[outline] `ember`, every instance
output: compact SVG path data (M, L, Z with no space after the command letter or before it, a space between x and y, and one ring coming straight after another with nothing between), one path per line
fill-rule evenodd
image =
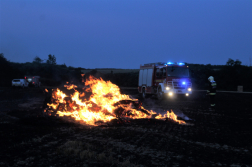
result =
M157 113L151 110L147 110L143 107L141 102L136 99L132 99L127 95L121 94L118 86L114 84L109 81L104 81L102 78L98 79L91 76L85 83L85 89L82 91L77 91L77 86L72 84L64 85L69 90L74 90L74 93L68 96L59 89L53 90L52 94L51 103L47 103L48 107L49 107L48 112L51 116L51 113L56 113L59 117L66 116L71 116L76 120L80 120L89 125L97 125L101 122L105 123L110 121L113 119L117 119L121 122L122 118L133 119L148 118L163 119L171 119L176 122L180 124L185 124L185 122L177 119L177 115L172 112L167 111L167 113L163 115ZM88 99L83 99L85 96L85 92L90 92L92 93Z

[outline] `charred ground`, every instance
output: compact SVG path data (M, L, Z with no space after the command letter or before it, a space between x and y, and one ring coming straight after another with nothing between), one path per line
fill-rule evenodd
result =
M20 89L2 88L0 91L0 136L1 134L0 143L0 166L114 166L233 166L251 166L252 146L251 134L252 120L252 106L250 102L252 101L252 94L224 93L218 93L216 99L217 110L214 112L208 110L209 104L204 92L194 92L194 95L189 99L180 98L176 99L167 99L160 101L150 98L142 101L145 108L161 112L165 110L172 110L176 113L187 116L190 120L188 121L189 125L181 125L168 121L166 122L158 120L135 120L125 124L117 124L116 122L110 126L96 127L86 126L71 122L66 119L46 116L43 111L43 104L45 99L45 95L41 89ZM137 97L137 91L122 90L122 92Z

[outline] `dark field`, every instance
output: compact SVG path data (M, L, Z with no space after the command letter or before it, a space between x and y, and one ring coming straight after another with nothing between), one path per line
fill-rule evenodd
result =
M198 166L252 166L252 98L252 94L230 93L218 93L216 97L216 111L209 111L209 106L208 99L205 95L206 92L194 92L194 95L189 99L182 98L172 99L167 99L160 101L150 98L143 101L144 107L150 109L160 112L171 109L180 116L186 118L190 118L187 125L182 125L169 121L168 122L157 120L134 120L127 124L112 124L111 126L97 127L86 126L71 122L61 118L46 116L43 111L43 104L45 96L42 90L33 88L31 89L22 89L0 88L0 166L44 166L48 167L67 166L88 166L92 167L105 166L189 166L193 167ZM127 93L137 98L137 92L134 90L122 90L123 93Z

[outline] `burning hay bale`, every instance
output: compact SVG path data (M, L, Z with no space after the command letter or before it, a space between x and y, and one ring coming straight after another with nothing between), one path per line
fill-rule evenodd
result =
M73 89L75 94L67 95L62 91L58 89L52 90L50 101L47 97L47 108L45 112L51 115L57 115L60 117L69 116L79 121L83 121L85 124L92 125L96 126L101 124L110 122L113 120L117 120L117 122L122 123L129 122L129 119L151 119L168 120L172 120L180 124L185 124L184 120L178 120L176 115L172 112L167 111L167 113L163 115L157 113L151 110L147 110L142 106L142 102L136 99L132 99L127 95L121 94L118 86L114 84L109 81L105 81L101 79L95 78L91 76L89 78L85 83L85 87L88 87L88 89L81 91L77 91L77 86L73 85L64 85L68 90ZM91 91L91 95L85 99L83 97L87 91Z

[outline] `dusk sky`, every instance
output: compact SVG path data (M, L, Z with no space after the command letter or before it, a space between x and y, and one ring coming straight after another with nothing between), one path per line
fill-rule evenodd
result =
M55 55L57 64L65 64L68 66L88 68L114 68L135 69L139 68L140 64L156 62L165 62L169 61L202 64L222 65L226 64L228 58L239 59L243 65L249 65L252 54L252 0L81 0L77 1L73 0L0 0L0 51L10 62L32 62L36 55L43 59L47 59L49 54Z

